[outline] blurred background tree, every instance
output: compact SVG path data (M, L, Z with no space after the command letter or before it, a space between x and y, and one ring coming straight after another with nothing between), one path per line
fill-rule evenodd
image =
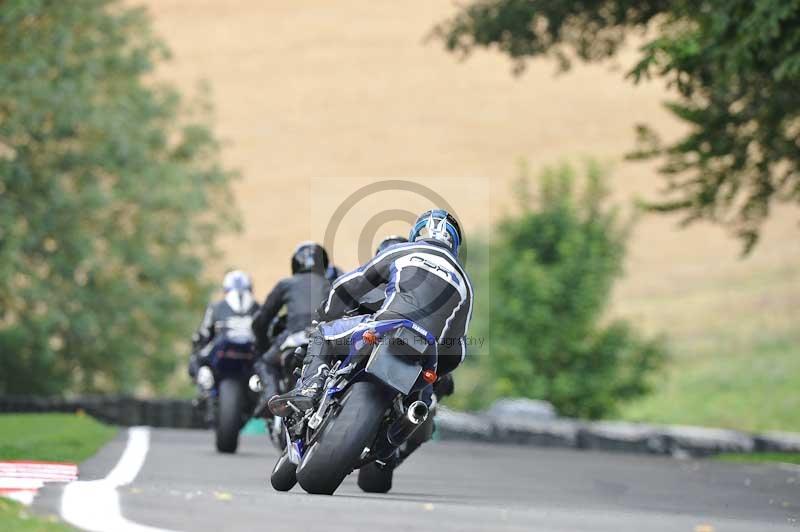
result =
M666 350L661 339L643 338L629 322L619 320L606 323L604 316L614 282L621 274L627 236L630 222L622 220L617 209L609 204L600 169L591 164L584 179L577 179L571 167L565 166L547 170L539 177L537 194L532 194L524 173L518 188L520 212L501 221L497 226L490 246L472 245L470 251L485 259L470 263L478 266L473 273L477 297L472 336L491 338L491 347L473 351L471 367L457 376L457 394L452 401L456 406L474 408L485 406L494 398L502 396L527 397L551 401L562 415L596 418L614 413L617 405L648 392L648 380L665 359Z
M151 82L153 69L168 54L163 44L153 37L145 12L112 0L8 0L0 3L0 351L2 358L0 393L62 393L68 391L129 391L142 382L162 387L177 362L176 347L184 347L207 299L209 287L201 280L204 260L213 252L216 234L236 225L228 184L232 174L219 165L216 140L206 124L207 108L192 114L172 88Z
M667 185L664 199L648 205L651 210L683 213L685 224L702 219L726 225L742 240L746 253L756 244L761 226L774 202L800 202L800 2L777 0L630 1L626 0L551 1L547 0L477 0L463 7L459 13L433 30L449 50L465 55L479 47L495 47L515 60L515 71L523 71L525 59L534 56L554 56L564 70L575 57L587 62L604 60L615 55L632 32L649 39L640 49L640 59L627 76L635 82L654 77L664 78L679 97L667 107L688 126L688 134L674 143L663 145L657 134L643 125L639 127L640 144L634 157L661 158Z

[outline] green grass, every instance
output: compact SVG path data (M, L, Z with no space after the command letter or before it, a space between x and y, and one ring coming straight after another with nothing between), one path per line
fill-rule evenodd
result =
M761 463L783 463L796 464L800 465L800 453L782 453L777 452L773 453L724 453L714 457L718 460L729 462L758 464Z
M23 459L52 461L81 462L96 453L99 448L114 436L116 429L98 422L89 416L76 414L0 414L0 460L16 460ZM22 505L0 497L0 530L7 532L68 532L74 529L62 523L54 516L42 517L33 515Z
M0 530L7 532L73 532L75 529L59 521L56 516L49 516L45 517L32 515L27 508L20 504L10 500L0 497Z
M622 406L608 418L654 423L692 425L726 428L755 432L774 430L800 432L800 334L795 325L757 328L751 324L746 328L742 327L738 332L733 325L709 329L706 333L690 338L673 338L671 349L673 355L662 372L653 379L653 392ZM478 409L486 407L493 399L486 385L487 368L476 360L464 364L456 371L456 395L444 401L449 407L464 409Z
M78 463L90 457L116 433L116 429L101 423L86 415L74 414L0 414L0 459L9 460L25 459L74 462Z
M663 373L653 380L653 393L621 407L621 416L628 420L701 425L753 431L775 430L800 431L800 330L800 266L796 259L797 246L786 239L784 250L767 253L762 248L737 264L716 267L712 264L698 265L663 280L629 286L617 296L615 309L618 315L634 319L647 331L668 336L672 356Z
M770 257L757 251L746 261L715 269L713 264L697 265L657 277L648 274L632 284L621 283L609 310L609 318L624 318L630 320L645 333L666 336L671 356L661 371L652 378L652 393L618 406L618 411L609 413L608 418L655 423L695 425L758 432L770 430L800 432L800 300L800 268L791 251ZM495 399L491 378L491 352L469 358L455 373L456 393L444 403L454 408L473 410L485 408ZM487 285L486 279L480 267L471 272L475 286ZM480 320L473 320L470 335L488 335L488 331L477 329ZM479 311L480 297L485 301L492 295L477 289L476 307Z
M712 426L750 431L780 430L787 431L800 431L800 394L796 393L800 385L800 334L794 331L779 333L769 331L748 341L733 342L720 338L708 344L683 345L684 355L673 360L661 379L656 382L652 394L626 406L620 411L627 420Z

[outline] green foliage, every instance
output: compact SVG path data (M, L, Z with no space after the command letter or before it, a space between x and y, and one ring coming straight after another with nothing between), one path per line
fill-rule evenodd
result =
M100 448L116 434L117 429L101 423L89 416L80 414L2 414L0 418L0 460L31 460L62 461L79 463L94 455Z
M153 70L166 53L163 44L152 36L144 10L132 9L115 0L10 0L0 3L0 350L3 368L0 374L0 393L59 393L69 390L130 390L141 381L160 386L174 366L176 342L189 332L209 293L201 279L203 260L212 252L216 233L233 225L223 207L230 198L228 183L231 174L219 167L216 143L202 116L193 117L173 89L151 82Z
M647 377L663 362L665 351L660 341L642 338L628 322L616 321L606 324L602 320L614 280L621 272L628 224L621 220L617 210L606 205L607 197L598 167L591 166L584 180L576 180L570 166L546 170L541 176L538 192L534 199L524 179L520 181L519 194L522 213L499 222L491 248L488 313L477 307L474 321L479 331L488 324L491 340L490 353L477 361L492 378L490 390L469 390L473 395L488 399L498 396L520 396L550 400L563 415L597 418L613 412L619 403L648 392ZM468 365L467 382L471 382ZM474 400L465 406L476 406Z
M688 126L688 134L676 142L663 146L657 135L645 126L639 127L641 143L634 157L661 157L664 163L661 169L668 183L666 198L648 206L655 211L682 211L686 223L702 219L728 225L742 240L747 252L757 241L759 229L774 202L800 202L800 49L800 2L779 0L703 0L699 2L655 0L646 1L602 0L552 2L548 0L478 0L434 30L449 49L466 55L476 47L496 46L516 60L516 71L521 71L527 56L555 55L565 69L573 56L589 62L614 56L632 30L641 33L650 26L658 35L640 48L641 58L628 77L636 82L656 76L665 79L680 99L668 104L669 109Z
M750 431L766 431L771 430L800 431L800 397L796 392L800 377L800 359L797 347L800 343L800 333L791 317L787 318L787 331L776 326L770 316L769 324L748 325L746 320L737 319L718 327L709 322L704 329L703 342L682 339L674 341L675 356L647 396L623 406L618 414L624 419L657 423L712 426Z
M491 346L490 326L491 304L491 248L487 234L469 234L465 265L474 288L473 297L473 316L469 328L469 341L467 356L455 374L456 385L454 394L446 398L447 404L451 407L462 410L477 410L488 406L496 397L491 376L490 360Z

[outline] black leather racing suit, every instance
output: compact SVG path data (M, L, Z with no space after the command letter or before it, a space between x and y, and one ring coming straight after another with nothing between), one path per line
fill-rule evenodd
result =
M295 274L291 277L280 280L267 297L261 308L254 318L252 327L255 335L257 348L264 353L256 363L255 368L265 388L265 396L269 397L277 391L276 379L279 375L280 367L280 346L289 335L308 327L316 316L316 310L330 290L330 283L322 272L310 271ZM287 314L285 330L270 342L268 331L273 320L285 306Z
M349 337L357 328L366 326L366 321L403 318L410 319L428 331L437 339L439 355L437 373L444 375L454 370L463 359L466 352L466 335L472 311L473 291L468 277L459 261L445 244L435 240L426 239L416 242L391 246L358 269L340 277L334 282L327 299L319 311L321 319L328 320L341 316L349 309L356 308L376 287L385 286L385 298L381 307L373 314L340 319L323 324L313 332L305 362L304 379L318 375L321 369L329 365L332 357L345 355L349 349Z
M192 352L189 363L189 374L193 379L196 375L198 370L210 353L210 349L215 339L225 335L234 335L241 340L252 342L254 339L250 330L252 319L259 309L259 305L255 302L250 292L229 291L223 300L212 303L207 307L200 325L192 337Z

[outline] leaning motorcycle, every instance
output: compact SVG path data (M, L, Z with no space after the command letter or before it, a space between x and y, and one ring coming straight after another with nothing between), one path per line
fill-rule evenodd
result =
M307 493L332 495L347 475L354 470L359 469L358 485L366 492L386 493L391 489L394 468L402 461L400 449L428 419L431 384L436 381L437 344L433 335L409 319L369 322L351 335L349 355L335 362L328 373L319 404L303 412L290 403L293 413L284 420L284 432L289 445L276 464L271 475L271 486L280 491L289 491L297 482Z
M213 386L208 390L207 407L207 416L212 422L215 429L217 450L222 453L235 453L238 447L240 430L252 415L258 396L249 389L248 382L253 374L254 355L253 350L254 339L250 330L250 317L236 318L243 323L233 325L225 334L208 346L207 365L211 368L214 378Z

